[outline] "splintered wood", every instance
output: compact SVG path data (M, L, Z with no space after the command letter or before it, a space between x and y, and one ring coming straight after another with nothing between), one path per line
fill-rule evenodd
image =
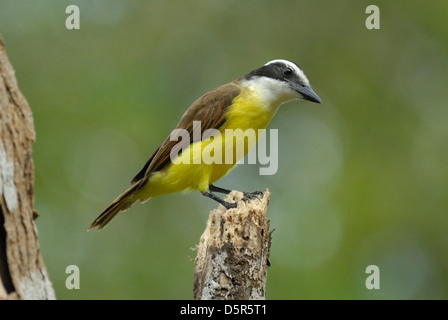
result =
M35 138L32 113L26 100L18 88L14 70L7 57L3 41L0 36L0 299L54 299L55 295L40 253L37 237L37 231L33 220L37 214L33 209L34 167L32 157L32 144Z
M247 201L239 201L237 208L227 210L222 206L210 212L206 229L201 237L195 262L194 293L194 298L198 300L256 300L265 299L267 269L269 265L269 257L271 241L271 231L269 231L269 221L266 216L266 212L270 197L270 193L267 189L258 199ZM244 195L240 192L233 191L224 199L230 203L242 199Z

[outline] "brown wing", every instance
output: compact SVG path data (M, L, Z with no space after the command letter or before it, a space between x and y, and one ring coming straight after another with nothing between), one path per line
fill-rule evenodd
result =
M151 173L163 169L170 161L170 155L172 151L176 154L181 150L193 142L199 141L202 137L199 135L193 136L193 132L202 134L205 130L213 128L216 129L220 128L226 121L226 112L233 100L240 92L239 86L232 82L216 89L202 96L191 105L184 114L174 130L185 129L188 134L190 139L183 139L180 141L171 141L169 136L162 144L151 156L141 171L133 178L132 183L136 183L146 177ZM193 121L200 121L201 130L196 130L199 128L193 128Z

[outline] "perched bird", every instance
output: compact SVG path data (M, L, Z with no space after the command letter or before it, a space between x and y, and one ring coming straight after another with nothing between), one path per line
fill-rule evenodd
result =
M101 229L105 226L120 212L126 210L136 201L144 202L155 196L189 190L199 190L203 195L216 201L228 208L236 207L236 203L229 203L214 194L216 192L227 194L231 191L212 185L218 180L228 173L249 150L253 143L247 142L244 132L252 129L255 134L255 143L258 138L258 129L265 129L282 103L297 98L322 103L321 99L313 90L303 70L295 63L281 59L271 61L240 78L219 87L203 95L188 108L171 134L152 154L142 169L132 180L132 186L112 202L90 225L89 230L96 228ZM201 160L201 154L212 148L216 154L232 153L230 160L209 162ZM238 134L226 141L224 132L231 129L235 131L240 129ZM262 192L245 193L245 199L254 197ZM234 152L239 144L244 146L244 152ZM216 133L223 133L220 138Z

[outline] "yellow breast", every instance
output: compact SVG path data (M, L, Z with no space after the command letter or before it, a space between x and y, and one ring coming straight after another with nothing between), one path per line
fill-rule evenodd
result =
M242 92L234 99L232 104L229 108L226 122L219 130L219 135L192 144L176 159L176 163L171 163L167 169L153 174L146 185L141 191L145 197L152 197L164 194L197 189L202 192L206 191L210 185L224 176L242 159L253 146L259 138L259 129L265 129L279 107L265 105L255 91L248 88L242 88Z

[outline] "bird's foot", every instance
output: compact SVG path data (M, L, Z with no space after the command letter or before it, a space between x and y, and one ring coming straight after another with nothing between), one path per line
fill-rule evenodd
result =
M207 192L201 193L205 196L219 203L224 206L227 210L238 207L236 202L232 203L226 201L218 197L209 190L205 191Z
M224 206L227 210L234 208L237 208L238 201L235 202L228 202L212 193L212 191L217 192L229 194L232 191L224 189L211 185L207 191L202 193L205 196L219 203ZM262 191L255 191L253 192L242 192L244 196L239 201L247 201L256 199L261 200L264 194Z
M237 208L237 202L234 202L230 203L232 202L223 201L221 204L228 210L230 209Z
M261 191L255 191L253 192L243 192L244 196L241 200L243 201L254 200L256 197L259 201L262 198L264 193Z

